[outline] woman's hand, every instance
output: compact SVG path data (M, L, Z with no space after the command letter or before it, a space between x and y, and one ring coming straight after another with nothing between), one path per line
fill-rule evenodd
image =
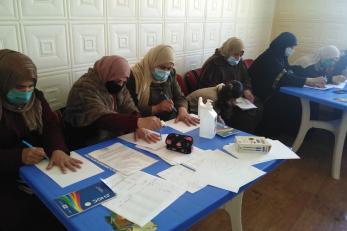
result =
M160 140L160 136L157 134L149 131L149 130L142 128L138 128L134 134L135 136L135 141L137 141L137 139L142 139L146 141L148 143L155 143Z
M315 78L306 78L305 84L309 86L315 87L324 88L326 83L326 78L324 77L317 77Z
M152 106L152 113L155 114L162 112L171 112L173 110L174 104L172 100L170 99L166 99L168 100L164 100L159 103L159 104Z
M175 124L176 123L180 121L184 122L187 126L193 125L194 126L198 124L199 124L200 121L199 118L194 117L188 114L188 113L186 109L187 108L181 107L179 108L179 112L175 120Z
M22 163L29 165L30 164L35 164L39 163L42 159L44 159L46 155L43 148L39 147L32 147L30 148L23 148L22 151Z
M255 98L252 92L250 91L252 90L246 89L248 90L244 90L243 95L244 97L253 103L254 102L254 98Z
M160 129L162 127L161 122L159 118L155 116L148 116L150 117L139 118L137 122L137 126L139 129L144 128L151 130L155 130L153 131Z
M62 172L62 173L66 173L66 168L67 168L74 172L77 170L75 169L81 168L82 161L76 159L71 157L64 152L60 150L56 150L54 151L53 152L51 158L48 165L46 169L48 170L52 168L54 166L58 166Z
M336 75L332 77L332 83L337 85L341 83L346 81L346 77L343 75Z

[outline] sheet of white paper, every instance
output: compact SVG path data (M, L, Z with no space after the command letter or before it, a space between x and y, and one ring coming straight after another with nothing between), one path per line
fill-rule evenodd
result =
M130 134L123 135L119 137L121 139L131 143L135 144L140 147L143 147L155 150L157 150L166 146L165 141L166 138L168 134L163 134L161 135L162 139L155 143L148 143L144 140L140 139L139 138L136 142L134 138L134 133L128 133ZM158 134L160 133L152 132Z
M92 158L114 170L121 172L123 174L128 175L147 167L158 161L154 159L133 149L126 146L120 143L116 143L112 145L92 152L87 154Z
M234 192L238 192L239 188L265 174L266 173L252 166L245 164L228 154L220 150L210 150L201 153L198 160L198 157L184 164L197 170L195 175L208 184L217 187Z
M257 108L252 102L247 99L243 97L240 97L236 99L236 104L239 108L243 110L247 110Z
M175 151L169 150L165 147L157 150L153 150L144 148L143 149L148 151L156 155L171 165L178 165L184 163L190 159L193 159L199 155L199 152L203 151L203 150L194 146L191 154L183 154Z
M143 226L150 221L163 210L167 207L183 194L185 190L158 177L140 171L126 177L117 177L117 175L103 180L116 194L116 197L104 203L102 205L132 222L141 226Z
M168 126L174 129L183 133L186 133L193 130L197 128L199 128L200 125L199 124L194 126L193 125L187 126L184 122L178 121L180 122L175 123L175 119L173 119L165 122L166 126ZM190 114L190 115L195 117L198 118L198 116L194 114Z
M290 149L279 141L275 140L267 139L267 140L271 145L271 147L270 152L266 153L267 154L261 153L241 153L236 150L236 146L234 143L227 145L223 147L226 151L230 153L236 157L241 161L244 163L252 165L272 160L279 159L299 159L300 157Z
M71 157L82 161L81 168L74 172L68 169L67 168L67 172L64 174L62 173L59 167L55 166L51 169L50 170L46 170L47 164L48 166L48 161L44 160L37 164L35 165L39 169L53 180L59 185L62 187L65 187L93 176L103 172L103 170L96 165L94 163L80 155L75 152L71 152Z
M326 84L324 88L314 87L306 85L304 85L304 87L309 88L320 90L326 90L334 88L339 89L343 89L345 87L346 83L347 82L343 82L337 85L333 84Z
M205 187L207 185L205 181L198 176L194 171L185 167L181 165L177 165L169 168L157 174L158 175L171 183L181 187L185 189L190 193L194 193Z

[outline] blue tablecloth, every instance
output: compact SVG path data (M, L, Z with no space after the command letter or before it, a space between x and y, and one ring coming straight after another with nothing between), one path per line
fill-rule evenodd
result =
M63 224L70 230L81 230L110 231L114 229L105 221L105 217L112 213L102 206L98 206L73 217L67 218L54 203L54 198L67 193L81 189L98 181L102 178L106 178L115 173L101 166L105 171L97 175L64 188L63 189L38 169L32 166L25 166L20 169L21 176L33 189L38 196ZM210 186L208 186L203 189L193 194L187 192L167 208L154 218L153 222L158 226L158 230L185 230L237 195L238 194ZM99 149L117 142L123 143L130 147L134 148L160 161L145 169L143 171L154 175L171 166L151 153L135 148L135 145L116 138L91 146L77 150L78 153L84 155L92 151ZM196 129L186 134L193 136L194 140L194 145L203 149L220 149L234 140L234 136L226 138L222 138L217 136L212 140L199 137L199 129ZM256 165L256 167L266 172L271 171L283 161L281 160L276 160ZM258 179L244 186L240 189L239 193L247 189L255 182L261 178ZM162 129L162 133L178 132L168 127Z

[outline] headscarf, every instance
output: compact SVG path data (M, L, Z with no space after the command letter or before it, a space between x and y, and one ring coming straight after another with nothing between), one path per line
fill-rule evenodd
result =
M115 55L113 56L105 56L103 57L94 64L94 69L98 75L99 78L104 82L115 80L125 76L130 76L130 68L128 63L126 59L120 56Z
M316 64L322 60L331 59L337 59L340 57L340 53L339 49L336 46L330 45L329 46L323 47L319 49L314 53L310 55L304 56L300 58L293 63L293 65L298 65L303 67L304 68L305 68L314 64Z
M133 112L137 110L130 96L125 86L118 94L114 95L110 94L104 84L108 81L116 80L122 77L130 75L130 67L126 59L120 56L113 55L115 56L105 56L95 62L94 67L89 69L87 73L83 75L80 79L76 81L70 91L64 113L64 120L74 127L82 127L90 125L99 118L104 115L113 113L117 113L118 107L122 107L123 112Z
M241 39L240 39L236 37L231 37L223 43L223 44L219 49L220 53L225 57L227 58L231 56L232 54L240 52L244 50L244 45Z
M4 108L10 111L19 113L22 115L26 125L30 131L38 130L41 134L43 128L42 113L42 106L40 101L36 97L35 92L33 92L32 96L27 104L23 106L14 105L9 103L6 97L7 93L16 86L17 83L25 81L33 81L35 86L37 81L37 70L35 65L29 57L19 52L6 49L2 49L4 50L0 50L0 118L2 118L3 112L2 113L3 108Z
M151 48L140 62L134 65L131 69L133 75L135 80L136 90L135 88L138 99L138 106L141 111L148 105L150 93L150 87L151 83L155 81L152 76L152 71L156 66L167 63L175 63L175 54L173 49L171 46L162 44L155 47Z

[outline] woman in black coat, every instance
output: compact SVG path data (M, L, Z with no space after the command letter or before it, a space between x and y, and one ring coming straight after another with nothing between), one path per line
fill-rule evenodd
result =
M305 84L313 86L322 87L325 85L325 80L323 77L313 78L306 78L295 75L292 70L288 62L288 57L294 53L294 48L297 44L297 40L294 34L287 32L283 32L271 42L269 48L258 57L253 63L249 70L251 78L254 93L264 102L264 110L263 119L257 129L260 134L271 137L277 137L281 131L281 129L286 127L290 128L292 132L296 132L299 126L301 108L299 100L294 97L280 93L279 88L283 86L290 86L303 87Z

